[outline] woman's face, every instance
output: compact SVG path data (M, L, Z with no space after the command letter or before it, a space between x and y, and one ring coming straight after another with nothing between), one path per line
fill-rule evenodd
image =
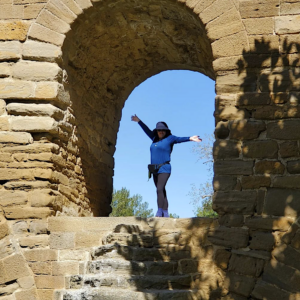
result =
M163 139L165 137L166 133L166 131L164 130L157 130L157 132L159 139Z

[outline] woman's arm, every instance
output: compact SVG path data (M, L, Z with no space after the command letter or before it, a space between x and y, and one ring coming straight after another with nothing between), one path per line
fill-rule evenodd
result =
M155 136L153 132L154 131L152 131L135 115L133 115L132 117L131 115L131 120L136 122L140 125L143 130L152 141L154 137Z
M189 142L187 141L201 142L202 140L202 139L198 137L200 136L183 137L172 136L172 142L176 144L176 143Z

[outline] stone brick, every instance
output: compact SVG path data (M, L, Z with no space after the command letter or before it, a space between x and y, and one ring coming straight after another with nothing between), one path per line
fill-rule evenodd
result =
M300 196L300 191L298 190L285 189L273 188L269 188L267 192L263 213L267 215L279 216L296 217L298 216L300 209L300 204L298 200Z
M240 106L251 106L266 105L270 104L271 100L270 94L268 93L259 93L255 92L251 93L250 92L248 93L242 93L237 95L237 104Z
M0 131L6 131L10 130L9 118L6 116L0 116Z
M275 241L275 239L271 232L264 232L256 231L252 231L251 234L250 248L256 250L260 250L271 251L273 248Z
M13 206L24 205L28 202L28 193L23 191L12 191L0 190L0 205L3 207Z
M84 9L88 8L92 6L92 4L90 0L76 0L76 1L81 8Z
M266 265L262 278L264 281L271 282L280 288L290 292L299 292L300 276L300 271L285 265L273 259Z
M241 185L243 189L258 189L262 187L269 187L271 183L271 178L268 176L243 176L241 181Z
M62 45L65 37L64 35L51 30L47 28L36 23L34 23L30 28L29 32L28 34L29 38L36 39L42 42L47 42L55 45L60 46Z
M82 248L100 246L101 244L101 237L98 232L77 232L75 238L75 244L76 248Z
M245 32L241 30L241 32L222 38L219 39L212 43L212 47L213 53L214 58L217 58L226 56L230 56L239 55L244 51L248 51L250 49L249 48L247 40L247 36Z
M287 169L290 174L299 174L300 172L300 160L297 160L293 161L288 161L287 164Z
M291 246L298 250L300 250L300 229L298 229L296 233L291 242Z
M238 64L237 66L237 61L241 60L244 58L241 56L229 56L227 57L222 57L218 58L213 61L213 68L217 74L221 75L221 71L227 71L240 69L239 68Z
M216 138L222 139L226 139L229 135L229 126L228 128L229 122L224 122L220 121L222 122L218 122L215 129L215 134Z
M9 79L0 79L0 97L4 99L8 99L17 98L22 99L31 97L33 95L34 87L33 83L32 82L22 81L17 81Z
M230 123L230 138L232 139L247 140L256 139L259 135L260 133L266 129L266 126L264 122L260 121L254 121L243 120L239 121L234 121Z
M90 254L88 251L82 250L60 250L59 253L59 260L62 261L88 261L89 259Z
M288 34L299 33L300 31L299 20L300 22L300 16L296 15L297 16L279 16L275 17L275 30L276 34L282 35L283 34Z
M30 19L36 19L39 14L45 6L45 3L39 3L35 4L32 4L24 6L24 18L25 20Z
M7 19L23 19L24 8L21 6L16 5L2 4L4 5L0 5L0 19L4 20Z
M220 192L215 192L213 199L213 209L220 214L226 213L239 214L252 214L254 211L254 207L257 196L257 191L238 191L224 192L218 191Z
M220 159L225 158L238 158L241 151L241 145L238 143L233 141L223 140L218 140L214 142L213 151L213 155L215 159L218 158Z
M82 12L82 10L76 1L72 0L66 0L65 2L64 0L64 5L71 11L76 15L80 15ZM150 8L150 5L149 6Z
M0 240L2 239L10 233L10 231L7 223L5 219L1 219L0 217Z
M55 249L71 249L75 247L75 233L71 232L52 232L50 236L50 248Z
M51 2L47 3L46 9L56 16L67 23L70 24L75 20L77 16L62 2L57 0L52 0ZM78 1L77 4L79 4Z
M285 167L281 162L277 161L260 161L255 164L255 173L258 174L283 174L285 170Z
M13 65L13 77L19 79L23 80L36 81L53 81L58 80L61 76L61 70L56 63L43 62L20 61Z
M280 144L280 147L279 152L282 158L292 157L296 157L299 156L299 148L297 142L298 141L288 141Z
M39 248L47 247L49 244L49 239L48 235L40 235L38 236L34 236L20 237L19 239L19 243L22 248L32 248L41 247Z
M65 288L64 276L55 276L43 275L39 275L41 276L36 276L35 279L36 287L39 289L60 289Z
M274 178L274 181L272 186L278 188L286 188L295 189L299 188L300 182L300 176L298 175L289 176L285 175L287 176L279 176Z
M33 276L27 276L19 278L18 277L17 281L20 287L24 289L29 289L33 287L35 283L34 280Z
M0 21L0 40L13 40L24 41L26 38L29 27L32 24L28 21L2 21L4 20ZM2 20L3 18L0 17Z
M48 61L53 62L57 60L61 57L62 53L60 48L54 45L48 43L44 43L40 42L27 40L23 45L23 50L22 55L24 59L40 61ZM1 53L1 49L0 52ZM1 58L1 54L0 55Z
M281 16L286 15L299 15L300 13L300 3L297 1L288 1L290 2L285 2L281 3L280 12L280 14Z
M252 175L253 173L253 164L255 164L251 161L231 160L233 161L219 161L219 160L214 163L214 170L215 174L220 175Z
M224 270L226 270L228 266L229 260L231 256L231 253L228 251L224 249L218 249L215 254L214 259L214 261L218 267Z
M24 250L24 252L23 253L27 261L36 262L42 262L53 261L57 261L58 257L58 253L57 250L47 249L34 249L32 250Z
M43 208L39 208L23 207L19 206L21 207L7 207L4 209L5 215L7 219L31 219L29 218L36 219L41 219L49 217L53 215L54 215L54 211L47 207Z
M265 140L267 141L245 141L243 144L243 156L249 158L277 158L278 154L278 147L277 142L269 140Z
M216 120L232 120L247 119L249 116L248 112L246 110L242 109L237 109L236 107L230 106L228 107L224 107L216 109L214 113Z
M250 35L263 34L273 34L274 28L274 18L252 18L248 19L244 19L243 22L245 26L246 30Z
M247 246L249 238L248 230L243 228L230 228L221 226L215 229L215 230L208 233L208 240L214 244L219 245L226 247L239 248L243 248Z
M32 134L21 132L20 133L14 132L0 132L0 143L6 143L25 144L29 144L33 143L33 139L31 135Z
M200 17L203 23L205 24L215 19L222 14L227 10L232 7L232 3L230 1L226 0L227 1L218 0L217 1L211 2L209 3L212 4L208 6L200 13Z
M243 215L235 215L228 214L219 216L218 220L220 225L230 227L239 227L243 226L244 222L244 218Z
M15 249L12 243L10 236L6 236L0 240L0 259L6 258L7 257L11 255L15 252ZM0 280L1 278L1 272L0 274ZM2 274L3 276L5 275L3 274Z
M239 6L242 19L243 18L253 18L268 17L275 16L279 15L279 8L280 4L279 0L270 0L266 2L265 1L255 0L242 0L244 1L240 1L240 6Z
M39 299L48 300L53 300L54 295L52 294L54 294L54 290L48 289L39 289L37 290L39 297Z
M7 299L5 296L10 297L8 296L12 294L19 288L19 284L15 282L14 283L5 285L1 287L0 286L0 290L1 300L3 299L4 296L4 300Z
M56 276L63 275L75 275L79 274L79 262L71 261L72 262L69 261L65 262L52 262L52 275Z
M213 187L215 191L227 191L231 190L236 189L237 183L237 177L231 176L219 176L215 175L213 179Z
M0 180L7 180L22 179L26 179L33 180L34 178L33 174L32 174L31 170L17 169L10 169L0 168Z
M251 229L263 230L267 230L271 231L273 230L286 231L290 228L293 223L294 222L292 218L284 217L262 217L258 216L256 217L252 217L246 218L245 223L245 225Z
M16 300L39 300L39 299L36 288L34 287L28 290L26 290L20 291L15 293Z
M19 131L38 132L56 132L57 128L57 124L55 120L53 118L49 117L35 117L15 116L17 117L13 117L10 119L11 129L14 131Z
M277 247L273 250L272 255L276 260L286 265L296 269L300 271L300 263L299 258L300 252L292 247L284 244Z
M285 140L296 140L300 139L300 134L299 130L296 129L299 128L300 121L298 120L281 120L276 122L271 122L267 124L267 138Z
M62 34L67 33L70 29L70 28L69 24L62 20L57 17L47 10L45 8L39 15L36 21L37 23L42 25L54 31Z
M34 274L39 275L52 275L52 266L51 262L37 262L33 263L29 263L29 266Z
M37 84L36 82L36 87L35 91L34 96L35 99L44 100L55 100L58 96L59 88L59 84L56 82L38 82Z
M18 254L14 254L7 257L0 261L0 284L3 283L9 282L17 279L21 277L28 276L30 275L30 272L26 262L22 255Z

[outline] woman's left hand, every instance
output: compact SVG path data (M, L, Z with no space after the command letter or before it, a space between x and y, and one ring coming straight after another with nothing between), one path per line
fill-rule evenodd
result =
M190 139L190 141L199 142L203 141L201 140L203 139L199 138L199 136L194 135L196 136L191 136Z

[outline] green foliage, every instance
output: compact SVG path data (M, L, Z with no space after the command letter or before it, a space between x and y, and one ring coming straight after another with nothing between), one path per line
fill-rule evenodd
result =
M148 203L142 201L142 196L138 194L134 195L130 198L130 191L123 187L121 190L114 190L113 193L112 201L111 205L112 209L112 213L109 215L113 217L129 216L133 216L140 217L144 218L153 217L153 211L152 209L148 209Z
M179 218L179 216L178 215L174 213L175 214L170 213L169 216L171 218Z

